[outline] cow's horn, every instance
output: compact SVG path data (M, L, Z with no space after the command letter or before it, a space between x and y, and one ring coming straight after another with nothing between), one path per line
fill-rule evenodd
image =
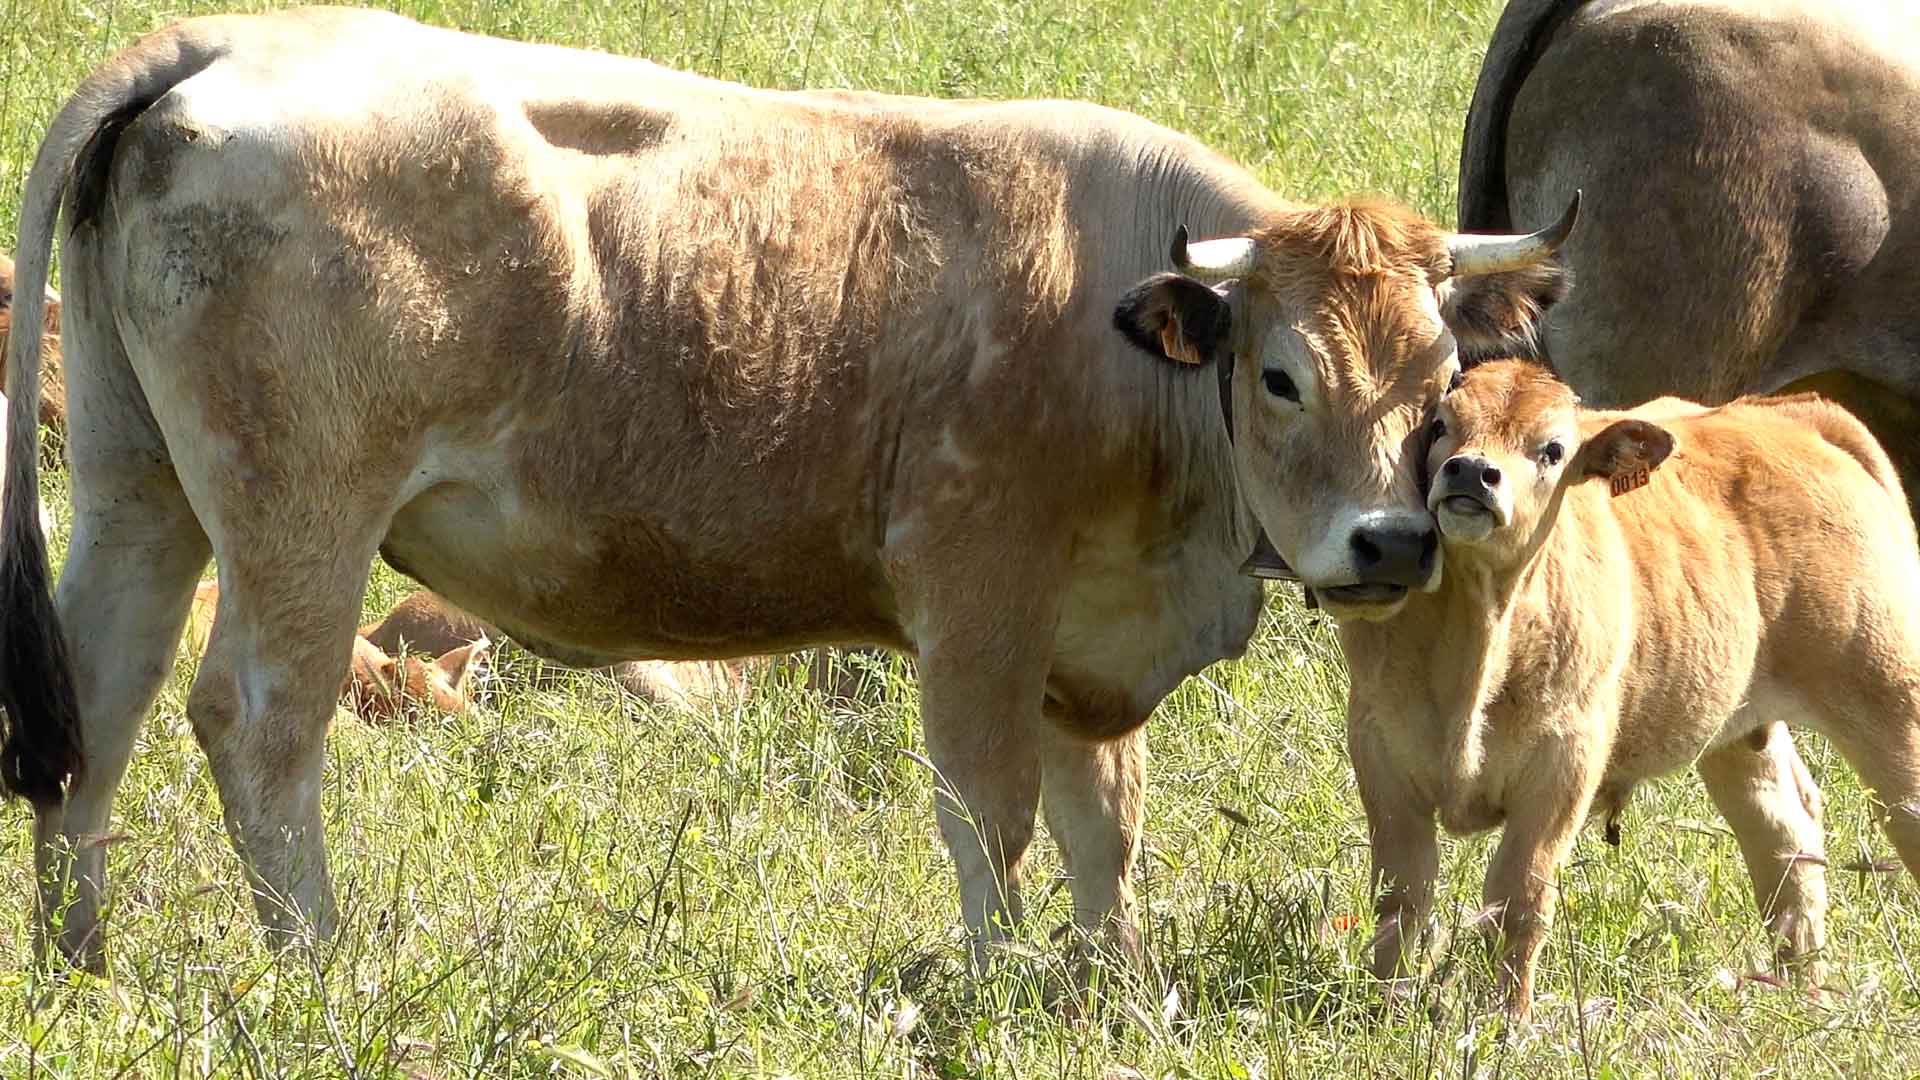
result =
M1189 244L1186 226L1182 224L1176 230L1171 251L1172 264L1183 274L1205 281L1220 281L1244 276L1253 269L1257 246L1254 240L1244 237L1232 237Z
M1447 247L1453 261L1453 276L1464 277L1514 270L1537 264L1551 256L1568 237L1576 220L1582 195L1576 190L1567 209L1555 224L1536 232L1522 235L1500 234L1479 235L1453 234L1447 238Z

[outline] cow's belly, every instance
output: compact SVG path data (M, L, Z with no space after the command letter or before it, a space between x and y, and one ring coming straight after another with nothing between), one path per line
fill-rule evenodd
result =
M1054 661L1048 680L1046 713L1053 722L1083 738L1102 740L1122 736L1144 723L1158 703L1182 681L1219 660L1242 656L1256 628L1265 593L1259 581L1238 574L1230 551L1195 544L1179 556L1155 567L1124 560L1089 573L1084 569L1070 582L1054 641Z
M667 523L631 514L594 515L531 506L466 483L439 483L409 502L395 517L380 550L390 565L494 624L534 652L565 663L590 667L632 658L706 659L785 651L819 643L901 644L889 597L879 579L840 546L773 529L756 536L712 536L696 546L675 538Z

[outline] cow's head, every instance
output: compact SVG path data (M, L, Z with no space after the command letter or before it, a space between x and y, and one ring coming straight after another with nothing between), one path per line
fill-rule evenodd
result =
M1180 273L1155 275L1133 288L1116 307L1115 323L1132 342L1165 361L1195 366L1230 365L1229 420L1241 489L1271 541L1321 603L1337 617L1386 618L1399 610L1409 590L1437 588L1440 572L1438 537L1424 501L1417 469L1426 419L1458 370L1461 345L1489 348L1529 346L1545 309L1566 293L1566 271L1549 258L1573 227L1578 197L1559 223L1536 234L1517 236L1451 235L1405 208L1376 202L1285 211L1253 234L1188 244L1183 229L1174 242L1173 261Z
M1475 367L1441 402L1433 421L1426 466L1431 479L1429 497L1447 548L1455 557L1481 560L1494 570L1509 569L1528 560L1551 528L1565 491L1575 483L1607 483L1619 495L1645 483L1675 447L1671 433L1645 420L1583 415L1571 390L1543 367L1526 361L1504 360Z

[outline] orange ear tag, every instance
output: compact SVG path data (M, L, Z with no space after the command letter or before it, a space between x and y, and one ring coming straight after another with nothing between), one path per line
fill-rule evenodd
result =
M1635 470L1613 475L1610 479L1610 497L1618 497L1645 486L1650 482L1650 469L1644 466Z

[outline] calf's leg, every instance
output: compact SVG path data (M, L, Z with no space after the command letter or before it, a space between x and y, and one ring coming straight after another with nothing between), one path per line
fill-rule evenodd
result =
M1819 794L1793 746L1785 725L1772 723L1745 739L1703 756L1696 765L1712 799L1733 830L1749 869L1761 915L1775 939L1778 960L1817 987L1825 975L1821 952L1825 943L1826 876Z
M1504 943L1500 981L1509 1017L1522 1022L1530 1015L1538 953L1552 925L1558 898L1558 869L1565 862L1592 807L1606 755L1605 746L1582 747L1543 739L1537 753L1541 767L1507 794L1508 818L1485 882L1484 897L1490 909L1497 911L1499 937ZM1576 732L1597 727L1576 722L1563 727Z
M1439 849L1434 807L1423 802L1413 791L1409 779L1392 767L1381 741L1382 736L1367 724L1349 722L1349 753L1367 819L1371 857L1369 890L1374 899L1376 919L1372 973L1391 988L1417 964L1434 895Z

